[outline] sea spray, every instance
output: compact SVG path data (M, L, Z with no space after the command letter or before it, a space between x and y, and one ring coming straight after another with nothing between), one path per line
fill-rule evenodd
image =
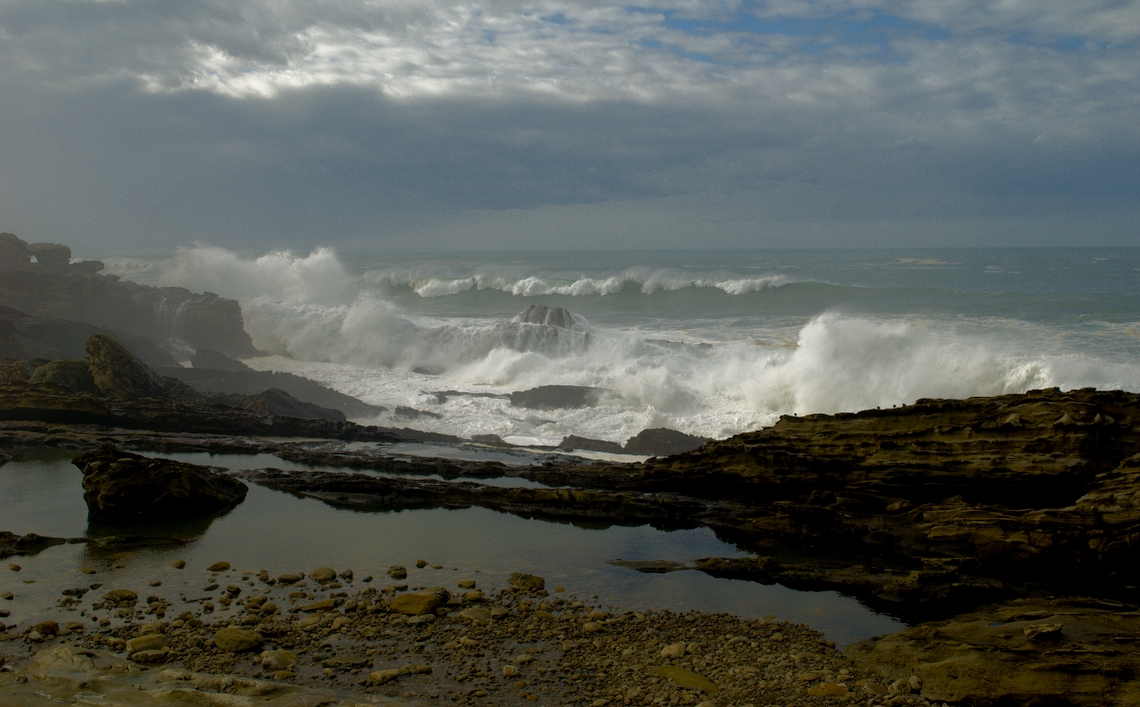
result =
M829 259L818 254L787 254L755 264L742 257L711 254L628 254L650 264L622 264L607 254L516 256L500 262L493 256L338 256L328 248L301 255L284 251L248 258L212 246L197 246L150 265L117 258L110 267L126 276L239 298L255 346L276 356L249 361L255 367L293 370L376 404L431 410L443 418L374 420L463 435L494 433L515 441L555 443L569 433L621 442L646 427L663 426L717 438L774 422L779 415L830 412L907 404L918 398L988 395L1052 386L1138 389L1140 381L1136 296L1121 298L1119 291L1096 292L1101 272L1065 284L1082 295L993 286L985 252L970 270L954 259L870 258L861 253L828 270L817 270ZM551 384L590 386L606 390L599 407L535 412L513 408L503 399L456 397L440 403L432 391L451 389L503 393ZM581 324L572 330L518 323L514 316L533 303L570 308Z

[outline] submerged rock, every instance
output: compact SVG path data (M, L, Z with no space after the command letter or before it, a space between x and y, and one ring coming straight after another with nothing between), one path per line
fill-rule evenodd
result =
M555 385L549 385L533 388L528 390L512 392L509 397L511 405L528 409L545 410L590 407L598 405L602 397L609 392L605 389L585 386Z
M154 459L121 451L108 444L74 458L73 463L83 471L84 499L88 507L88 516L91 521L126 522L161 519L181 519L213 514L244 500L247 490L244 483L206 467L163 459Z

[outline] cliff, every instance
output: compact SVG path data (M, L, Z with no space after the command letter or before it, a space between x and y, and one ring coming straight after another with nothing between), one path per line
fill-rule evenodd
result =
M0 234L0 304L37 317L78 321L150 340L171 350L209 348L234 356L253 356L257 352L244 328L240 304L212 293L197 294L182 288L159 288L121 281L117 277L98 274L104 265L96 261L70 263L70 248L55 244L27 244L11 234Z

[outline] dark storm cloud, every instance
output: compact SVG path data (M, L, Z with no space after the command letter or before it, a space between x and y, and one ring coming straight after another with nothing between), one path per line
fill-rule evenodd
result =
M1006 241L1066 243L1066 234L1090 214L1102 243L1137 241L1130 216L1140 213L1137 7L1131 3L1095 3L1076 14L1067 3L681 3L668 7L624 8L585 2L451 4L418 2L72 2L0 0L0 227L34 239L67 240L90 252L165 250L197 238L247 248L321 243L414 246L587 246L851 244L850 233L876 233L867 243L908 243L917 219L950 240L961 223L981 234L1007 233ZM552 220L540 236L535 219Z

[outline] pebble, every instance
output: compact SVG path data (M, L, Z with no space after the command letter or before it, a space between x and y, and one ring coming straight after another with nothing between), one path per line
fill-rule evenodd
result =
M332 581L337 577L336 572L333 568L327 567L322 567L314 570L309 573L309 577L315 581L321 583L327 583Z
M262 645L263 639L259 634L249 630L236 627L227 627L215 632L213 639L218 648L224 651L236 653L255 649Z
M457 586L462 589L474 589L476 586L476 580L470 579L465 579L457 581Z
M223 561L218 562L214 563L207 567L207 571L212 572L220 572L229 570L231 567L230 563Z
M18 572L22 570L21 566L17 564L9 564L9 570L16 572Z
M392 565L387 571L388 576L394 579L401 580L407 578L407 571L405 567L400 565Z
M172 562L170 566L176 569L184 569L187 565L186 560L177 560Z
M97 573L94 568L87 566L82 566L77 569L78 573L88 574L88 575Z

